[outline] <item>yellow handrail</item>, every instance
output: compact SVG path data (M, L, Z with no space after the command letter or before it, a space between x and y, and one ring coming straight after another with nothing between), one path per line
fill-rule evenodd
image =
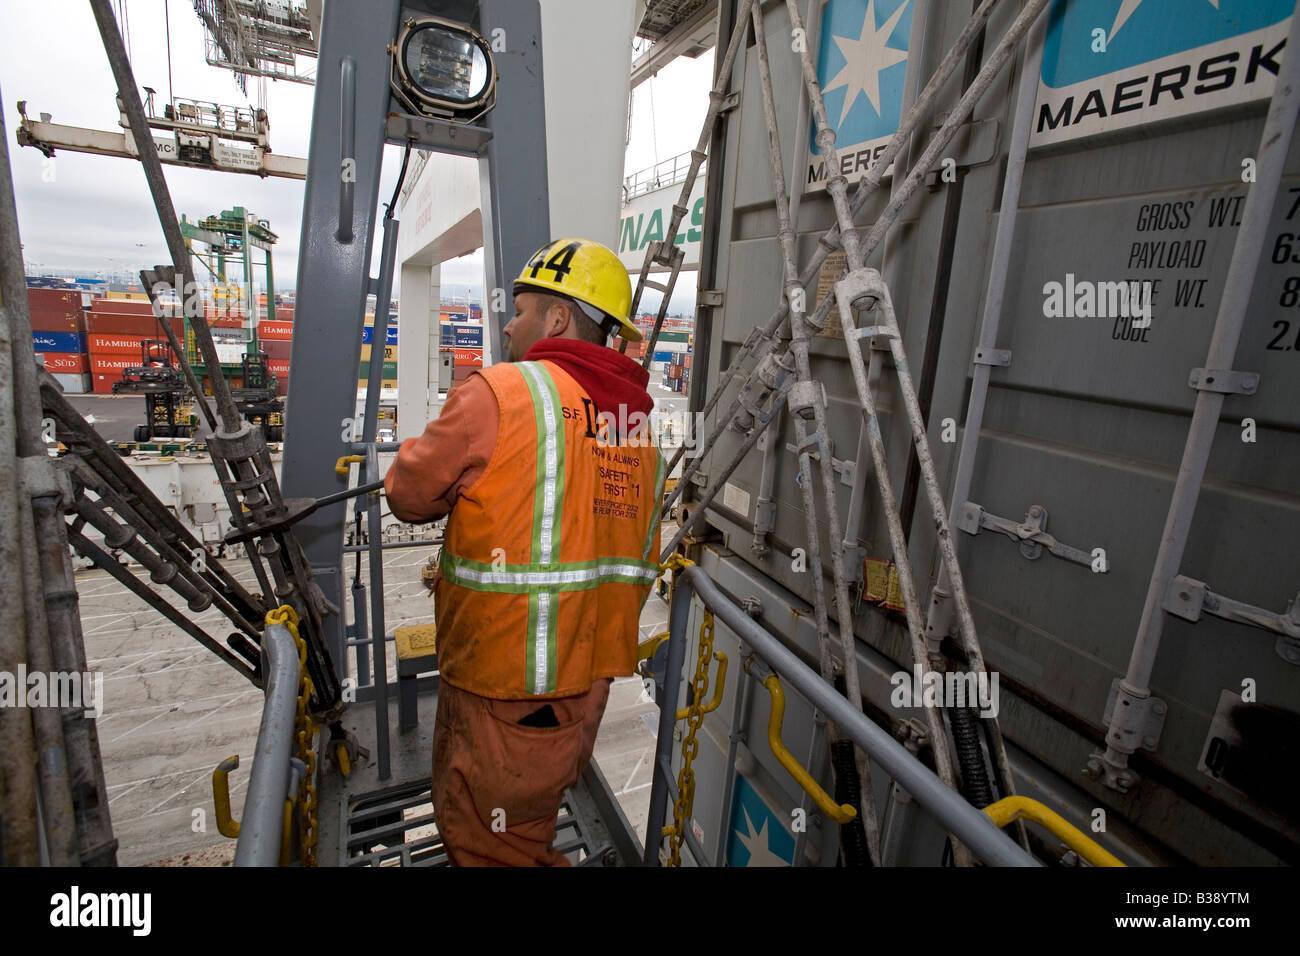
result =
M771 696L771 709L768 728L768 740L773 753L781 764L811 797L820 809L837 823L844 824L856 818L857 809L847 804L836 804L789 752L783 744L781 737L785 703L784 693L776 674L769 674L762 683Z
M1047 829L1090 864L1101 867L1125 867L1125 864L1044 804L1023 796L1011 796L998 801L983 809L1000 829L1018 819L1026 819L1039 824Z
M232 818L228 779L228 773L239 766L239 757L235 755L222 761L214 771L212 777L213 795L216 819L219 833L227 838L238 838L240 831L240 823Z
M665 631L648 638L643 641L639 642L637 658L638 662L651 658L657 651L660 645L670 637L670 632Z
M350 463L356 463L360 464L365 462L365 457L361 455L348 455L339 457L336 462L335 469L336 474L345 477L349 474L349 467Z
M709 703L700 708L700 715L711 713L721 705L724 689L728 663L727 656L720 652L715 652L714 658L718 663L718 670L714 685L714 692ZM677 711L675 717L676 721L685 719L691 714L691 706Z

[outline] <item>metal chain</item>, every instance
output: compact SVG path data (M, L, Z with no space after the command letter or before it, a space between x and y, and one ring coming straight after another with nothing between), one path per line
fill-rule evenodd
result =
M316 851L319 833L317 819L317 796L314 784L316 766L315 749L315 737L320 725L311 718L310 705L314 687L306 665L307 647L298 630L298 616L292 607L286 604L267 614L266 621L268 625L277 624L285 627L293 637L298 651L299 665L299 678L294 735L297 746L296 756L306 767L295 801L299 810L298 836L303 866L312 867L317 866Z
M684 837L686 821L692 813L695 784L692 762L698 751L696 733L703 721L702 709L707 698L709 667L713 654L714 619L712 612L706 610L700 629L697 665L692 684L693 698L688 710L687 720L688 730L682 744L682 764L677 783L678 793L673 810L674 823L669 830L669 853L668 866L680 866L680 850ZM670 700L667 706L674 706Z

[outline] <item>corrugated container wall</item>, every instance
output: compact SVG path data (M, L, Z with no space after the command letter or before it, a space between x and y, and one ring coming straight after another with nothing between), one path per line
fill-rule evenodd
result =
M1261 864L1300 860L1300 802L1289 772L1299 720L1300 669L1274 649L1280 635L1201 612L1197 622L1168 616L1150 684L1166 711L1159 736L1131 759L1138 781L1124 794L1080 773L1104 745L1108 696L1128 666L1198 391L1188 383L1204 364L1241 218L1293 0L1218 4L1149 0L1114 27L1106 57L1089 53L1094 28L1116 22L1116 3L1052 0L1041 71L1026 77L1023 48L978 104L971 118L870 260L890 285L945 498L951 496L961 443L978 441L969 495L950 506L980 643L1001 684L1000 720L1022 791L1038 796L1083 827L1104 809L1109 847L1134 862ZM1297 599L1300 525L1300 159L1293 142L1233 368L1260 375L1257 392L1228 394L1180 573L1217 593L1279 615ZM904 100L922 87L971 15L971 0L829 0L808 35L849 178L859 179L898 124ZM765 323L781 301L781 257L753 32L733 74L740 105L726 117L725 157L709 157L709 176L722 175L716 279L725 307L705 311L695 342L707 337L708 369L696 368L693 389L712 386L755 326ZM807 545L789 417L766 440L775 453L774 526L763 551L753 545L764 452L752 450L707 514L715 537L697 556L735 599L760 598L763 624L816 660L807 577L791 555ZM801 78L785 4L763 5L784 161L795 205L801 268L835 219L801 103ZM864 559L892 557L836 311L812 342L812 373L825 386L833 454L856 468L836 472L839 514L848 515L854 476L867 482L858 535ZM917 477L902 400L885 351L875 394L923 604L939 570L933 522ZM902 616L866 598L853 616L867 708L892 727L921 712L892 706L890 675L912 668ZM697 760L696 818L711 848L744 822L719 804L731 691ZM1001 216L1017 216L996 355L975 358L994 237ZM1018 207L999 209L1020 83L1039 90ZM752 745L756 762L745 779L785 829L803 794L762 745ZM962 434L976 362L994 362L981 432ZM807 704L790 699L785 745L806 754L813 728ZM1154 294L1150 326L1137 313L1117 314L1114 285L1145 282L1134 295ZM961 92L960 68L910 147L914 159ZM744 438L730 429L705 454L702 471L716 476ZM1023 5L1001 2L989 22L981 48L986 57ZM1014 530L1033 522L1089 561L1060 557ZM871 225L909 163L900 161L857 219ZM750 742L764 740L766 696L744 718ZM808 289L809 311L837 276L834 267ZM939 863L940 840L920 843L916 862ZM720 626L714 650L735 654L735 637Z

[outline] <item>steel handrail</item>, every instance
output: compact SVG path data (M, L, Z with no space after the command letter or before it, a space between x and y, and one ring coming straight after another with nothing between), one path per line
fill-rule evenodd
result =
M705 606L719 619L778 676L836 724L841 734L850 738L961 843L987 864L1001 866L1037 866L1042 865L997 827L990 818L945 784L881 727L871 721L775 637L743 611L696 565L688 565L676 576L670 618L668 666L663 699L647 834L659 833L667 805L668 779L664 771L672 741L672 725L686 643L686 628L693 596L697 593ZM658 841L647 838L645 861L651 864L657 859Z
M275 866L279 863L284 821L285 800L290 788L290 762L294 746L294 733L300 675L298 648L290 631L282 625L268 624L262 634L263 670L266 675L265 702L259 727L256 750L240 825L240 833L234 861L234 866Z

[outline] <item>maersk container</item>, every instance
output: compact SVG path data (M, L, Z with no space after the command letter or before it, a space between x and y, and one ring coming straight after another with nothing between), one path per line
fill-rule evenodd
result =
M1032 49L1018 48L869 260L891 289L987 665L1000 676L1000 721L1019 792L1042 800L1129 863L1266 864L1300 861L1300 806L1291 773L1300 699L1300 658L1282 616L1294 626L1300 554L1300 159L1292 142L1231 369L1204 368L1245 208L1294 0L1210 4L1160 0L1123 6L1100 0L1052 0ZM738 107L723 116L725 150L709 157L713 244L701 267L724 304L699 308L691 408L700 409L745 340L782 302L782 263L756 50L752 38L734 62ZM859 180L971 16L972 4L911 0L832 0L812 8L808 34L845 173ZM693 557L736 602L751 599L760 623L817 666L808 577L797 559L807 545L791 423L784 413L766 440L748 454L707 511ZM759 685L732 727L738 680L729 680L721 706L707 716L695 762L694 834L714 860L749 860L740 842L769 827L768 852L790 863L798 841L808 862L834 865L836 826L819 822L804 836L791 829L804 794L767 748L768 696ZM1126 792L1082 772L1105 746L1109 699L1129 667L1200 389L1227 391L1175 588L1159 598L1165 625L1150 677L1151 731L1129 763L1136 776ZM812 375L825 387L840 517L847 522L856 482L863 496L849 559L892 558L837 311L811 344ZM783 3L763 5L780 137L803 267L834 220ZM891 357L858 344L880 372L874 386L895 494L899 496L920 600L926 603L939 566L934 526L920 483ZM892 677L913 668L903 617L864 595L852 616L866 712L894 731L921 712L894 706ZM947 83L893 170L857 218L864 234L1023 5L996 6L973 59ZM997 334L981 345L984 300L998 283L992 251L1000 222L1013 229ZM887 847L892 862L938 865L945 841L938 825ZM788 695L784 745L802 760L810 751L814 715L801 697ZM1023 84L1030 132L1020 192L1002 200ZM746 438L730 428L703 454L701 472L710 484ZM873 787L886 834L906 807L877 771ZM977 368L989 377L982 427L964 433ZM1261 610L1259 628L1225 618L1213 595ZM844 265L832 259L807 289L810 312ZM739 661L737 638L718 621L713 648ZM962 449L972 463L968 490L952 501ZM1115 299L1121 283L1143 283L1128 313ZM737 394L734 383L703 428L706 435ZM1097 27L1110 36L1105 56L1090 52ZM763 461L774 469L770 501L763 499ZM747 741L728 762L728 742L739 732ZM829 541L824 506L819 505L823 554ZM770 519L771 533L756 542L755 524ZM687 512L704 489L688 482ZM700 630L698 604L687 633Z

